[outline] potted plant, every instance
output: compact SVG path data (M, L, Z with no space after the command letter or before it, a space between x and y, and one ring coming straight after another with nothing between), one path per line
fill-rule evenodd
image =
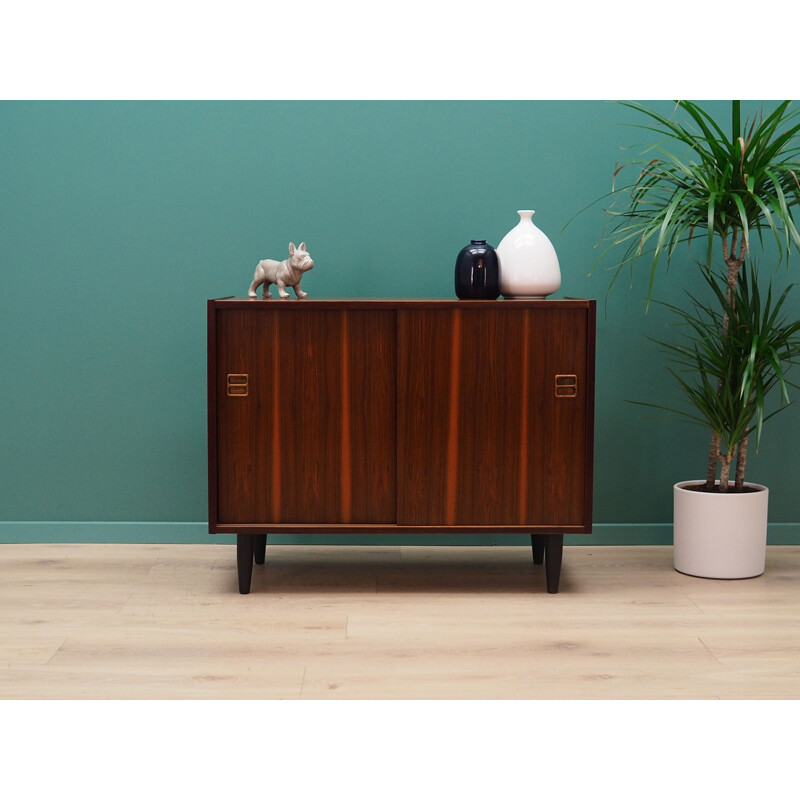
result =
M659 262L669 264L678 247L704 235L707 239L706 260L698 272L706 277L712 293L711 306L693 299L690 310L678 313L691 328L695 346L671 351L683 368L696 371L696 384L674 372L703 423L711 430L705 482L690 492L692 511L676 506L675 529L676 568L707 577L748 577L758 573L751 568L708 567L695 571L682 558L686 541L696 548L711 547L712 527L726 537L724 551L741 550L743 545L732 539L731 524L716 506L708 513L712 497L730 505L758 498L766 513L766 488L744 482L749 440L754 427L759 436L764 419L763 391L777 382L786 401L783 365L793 360L793 322L776 318L787 296L773 305L771 289L766 296L758 291L756 272L744 268L756 235L763 244L763 233L773 234L780 261L800 245L800 237L792 215L800 200L800 120L788 101L742 125L739 101L731 101L731 135L726 135L711 115L696 103L678 100L675 106L689 117L686 124L635 103L624 103L650 118L646 128L662 131L666 141L616 169L612 183L612 222L603 240L611 240L605 252L624 246L623 258L615 265L616 275L643 256L650 256L649 303ZM745 335L754 323L766 324L773 349L766 363L752 361L754 342ZM711 271L716 241L720 242L725 273L715 278ZM618 190L615 184L626 166L639 169L634 181ZM778 360L775 355L781 336L789 339ZM675 496L684 497L686 483L674 487ZM758 531L757 538L765 538L766 520ZM693 520L690 530L683 527L687 516ZM686 152L674 152L674 145L682 145Z
M682 323L686 334L677 341L659 341L673 366L669 367L687 402L684 409L649 403L642 404L668 410L688 421L710 429L720 443L720 477L711 493L703 481L685 481L674 485L674 562L676 570L695 576L719 578L746 578L762 574L765 566L767 529L768 489L760 484L745 483L742 473L740 486L730 485L730 471L736 452L754 431L758 448L764 422L789 405L786 370L800 359L800 320L787 318L783 311L791 286L774 302L771 285L764 297L759 290L757 272L749 263L742 268L736 290L729 293L726 274L702 273L710 289L711 301L704 302L691 295L688 310L666 304ZM779 388L780 405L768 412L766 400Z

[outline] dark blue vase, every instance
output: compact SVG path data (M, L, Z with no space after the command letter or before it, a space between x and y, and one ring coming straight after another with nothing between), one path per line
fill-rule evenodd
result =
M500 293L499 284L498 258L494 248L487 244L486 240L472 240L470 245L463 248L457 257L455 269L455 291L458 299L497 299Z

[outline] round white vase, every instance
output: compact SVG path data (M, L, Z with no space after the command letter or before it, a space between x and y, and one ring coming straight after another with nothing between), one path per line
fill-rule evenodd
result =
M501 241L496 250L499 263L499 276L500 292L505 298L528 299L542 299L558 290L561 284L561 275L559 263L554 247L546 235L532 223L533 210L519 210L520 221Z
M703 481L688 481L674 485L674 567L679 572L698 577L725 579L737 579L755 577L762 574L765 568L768 509L768 490L765 486L748 483L744 485L756 491L741 493L710 493L686 489Z

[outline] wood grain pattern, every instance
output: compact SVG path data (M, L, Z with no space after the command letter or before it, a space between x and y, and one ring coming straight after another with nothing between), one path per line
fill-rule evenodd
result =
M272 368L271 373L272 380L270 397L276 400L272 403L271 428L271 460L269 464L269 473L271 477L271 494L263 499L265 503L269 503L268 516L259 516L260 510L253 509L252 520L267 519L278 521L283 519L281 502L282 490L282 468L281 454L282 446L281 442L282 434L281 430L282 420L281 416L282 406L276 399L281 398L280 369ZM278 337L277 317L268 322L270 332L273 336ZM263 461L266 452L262 453L257 451L249 455L253 460L259 459Z
M358 524L396 522L396 494L397 490L396 467L396 324L394 311L358 310L348 311L348 409L350 440L351 504L350 521Z
M341 347L342 351L341 386L341 460L340 471L341 521L347 523L352 522L351 437L351 421L352 411L350 397L350 369L349 350L351 345L348 327L348 311L341 311Z
M452 312L451 350L449 362L449 403L447 412L448 416L446 482L446 498L445 523L449 525L455 524L457 519L458 483L459 469L458 463L460 431L459 423L461 403L460 390L460 373L462 340L461 327L461 312L457 309Z
M583 520L592 521L593 503L593 476L594 454L595 418L596 353L596 302L590 302L587 311L586 365L586 374L584 438L585 454L584 468L585 472L583 481L584 493L584 503Z
M224 309L216 312L217 388L231 370L250 374L248 397L228 397L217 390L217 483L218 521L231 524L274 523L393 523L395 519L395 404L394 319L391 311L285 311L278 303L266 313L257 307Z
M800 580L800 546L769 546L765 575L748 581L718 581L690 578L672 569L672 547L566 547L559 595L550 595L531 564L529 547L370 547L269 545L266 567L255 569L249 596L238 595L235 550L230 538L216 538L226 544L0 544L0 698L5 699L627 699L753 699L800 700Z
M594 394L594 386L588 375L589 363L594 357L588 353L588 315L586 311L567 311L560 313L552 309L542 313L537 313L531 317L531 398L529 410L531 420L528 439L530 472L528 487L528 504L530 519L546 519L556 524L574 524L586 519L587 478L592 471L588 452L587 407ZM575 398L558 398L555 394L555 378L557 374L577 375L578 393Z
M450 417L454 315L451 310L432 312L400 308L397 318L398 336L398 396L404 398L397 406L397 472L399 485L397 522L401 525L446 525L448 520L448 456L450 448L448 421Z
M586 411L589 392L586 309L567 309L550 306L539 310L488 306L466 309L401 309L398 313L398 394L405 401L398 406L398 474L403 488L399 508L399 524L578 525L586 521ZM555 376L562 373L576 374L579 387L577 398L555 397Z
M253 309L262 307L263 312L269 303L270 312L278 305L286 306L282 310L291 313L302 310L394 310L401 308L413 310L424 309L434 310L439 309L485 309L488 304L495 304L494 301L476 300L420 299L363 298L308 298L300 302L294 300L273 302L268 300L233 297L226 297L210 301L218 307L230 310L237 309ZM574 298L565 299L523 300L510 300L496 301L498 306L513 305L515 309L543 309L557 307L563 309L585 309L592 301Z
M276 333L274 319L251 313L216 312L216 369L217 485L211 490L216 499L219 518L233 522L244 522L267 518L276 518L279 511L279 494L275 493L275 478L280 476L280 463L270 468L280 451L278 446L280 431L272 425L274 407L271 400L278 375L274 344ZM228 373L248 374L248 397L229 397L223 390Z
M519 462L519 514L518 519L523 520L528 519L529 454L528 448L530 407L530 367L531 353L530 330L530 314L523 314L521 366L522 372L522 392L520 409L519 440L520 453ZM542 563L535 558L534 563Z

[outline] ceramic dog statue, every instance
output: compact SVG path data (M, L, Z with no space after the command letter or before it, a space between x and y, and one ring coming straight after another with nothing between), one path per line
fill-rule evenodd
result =
M257 287L263 285L262 293L264 298L270 298L269 286L277 283L279 295L282 299L288 298L287 286L292 286L298 299L306 298L308 294L302 291L300 283L303 274L314 267L314 262L306 250L305 243L301 242L298 248L294 243L289 243L289 258L281 262L270 259L265 259L259 262L255 270L254 278L247 294L251 297L257 297Z

